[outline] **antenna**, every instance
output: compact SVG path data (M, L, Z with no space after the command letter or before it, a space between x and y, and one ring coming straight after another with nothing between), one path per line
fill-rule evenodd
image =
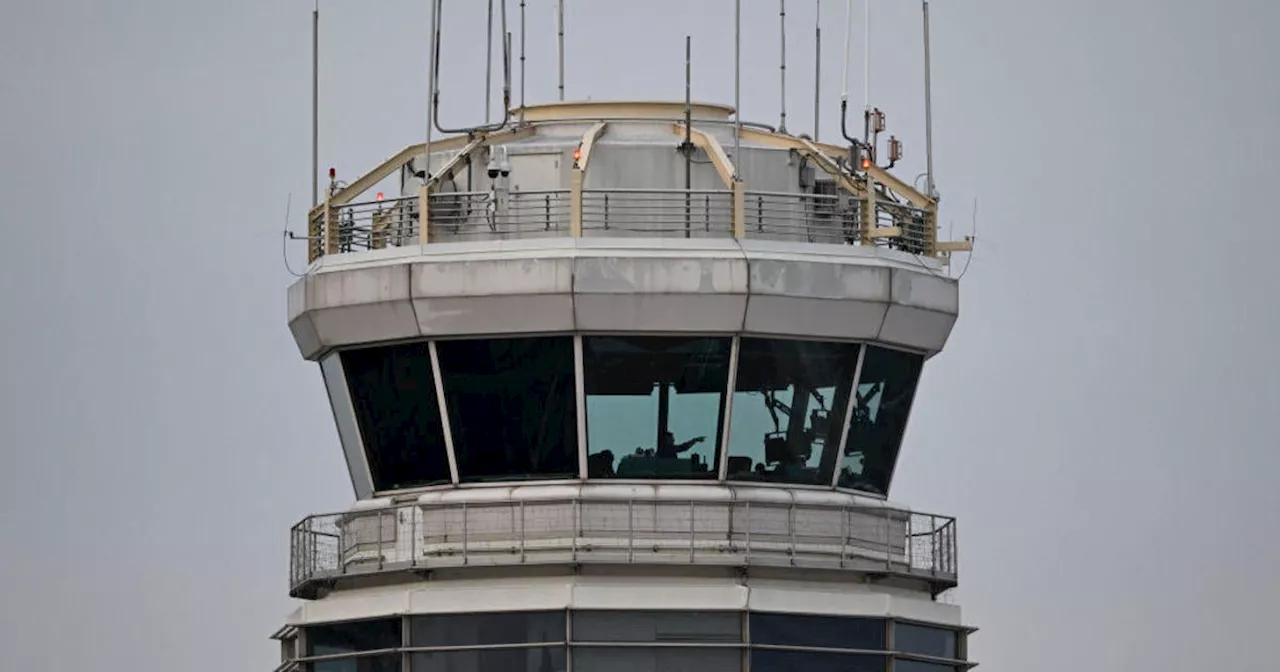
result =
M313 12L312 89L312 162L311 172L312 176L312 208L319 204L318 195L318 55L319 21L318 0L316 0Z
M691 80L691 36L686 35L685 64L686 91L685 104L685 139L681 147L685 160L685 178L684 182L685 194L685 238L691 237L691 187L691 168L693 145L691 141L692 125Z
M870 48L871 33L870 26L871 19L870 8L870 0L864 0L865 10L865 15L864 28L865 32L864 47L865 51L864 60L865 69L864 76L864 110L870 110L869 88L871 68L870 63L870 57L871 53Z
M431 0L431 31L429 41L428 94L426 129L426 136L424 146L424 184L430 179L431 173L430 157L432 130L434 124L433 113L438 95L436 90L435 71L435 66L438 43L438 0Z
M780 124L778 129L780 133L787 133L786 128L786 43L785 16L786 16L785 5L785 0L780 0L780 33L781 37L780 62L780 85L781 89L780 104Z
M521 0L520 5L520 123L522 126L525 122L525 73L526 69L525 64L526 60L525 51L526 36L525 29L525 16L526 0Z
M488 4L487 19L486 62L485 93L485 123L488 124L491 120L491 98L492 50L493 16L493 0L489 0Z
M741 154L742 116L740 104L740 98L741 80L740 75L741 47L741 0L735 0L735 106L735 147L733 159L734 173L732 178L736 181L740 179L739 167L741 163Z
M433 109L432 120L436 129L445 134L458 133L469 134L482 131L492 131L505 127L510 121L510 107L504 104L504 113L502 121L494 124L484 124L472 127L454 128L445 128L439 121L439 74L440 60L439 56L441 39L442 7L443 0L432 1L433 29L432 69L431 80L433 84L432 93L430 104ZM504 93L509 100L509 83L504 89ZM510 59L504 48L504 61ZM501 0L504 4L504 17L506 0ZM506 30L504 26L503 31L505 37Z
M558 93L560 101L564 101L564 0L559 0L557 12L558 28Z
M821 14L821 0L817 0L815 14L815 77L813 138L815 142L819 141L820 115L821 63L821 30L820 26Z
M927 175L926 182L928 196L935 197L935 189L933 165L931 119L930 45L929 20L929 5L928 0L922 0L924 59L925 110L926 142L926 160L927 166L926 171Z

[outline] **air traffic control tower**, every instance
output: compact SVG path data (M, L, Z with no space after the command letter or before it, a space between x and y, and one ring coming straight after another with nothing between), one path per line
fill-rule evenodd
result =
M833 145L738 120L729 105L638 102L561 102L513 107L504 122L408 147L362 176L329 184L310 216L308 271L288 290L288 320L303 358L319 363L356 497L348 511L306 517L291 529L290 594L302 602L279 631L283 671L342 672L956 672L970 668L960 608L939 596L958 584L957 521L887 501L923 365L943 348L958 314L958 285L948 272L948 257L966 245L937 241L937 198L889 173L897 141L876 155L879 115L866 114L869 142Z

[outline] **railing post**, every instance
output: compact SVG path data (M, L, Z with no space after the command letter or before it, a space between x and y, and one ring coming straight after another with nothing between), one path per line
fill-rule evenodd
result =
M338 228L335 221L335 209L331 204L331 195L326 193L324 205L322 228L323 246L323 254L338 254L339 242Z
M420 246L428 244L428 221L429 191L425 184L420 186L418 195L419 203L418 228L418 238Z
M584 176L583 171L576 169L571 172L570 195L570 235L574 238L580 238L582 234L583 184Z
M861 213L860 241L862 245L873 245L872 233L877 224L877 210L875 192L875 184L873 178L868 174L866 178L866 198L860 202Z
M925 227L924 236L925 256L929 257L933 257L937 256L937 205L935 201L929 205L924 211Z
M733 183L733 235L735 239L741 239L745 238L745 182L736 179Z

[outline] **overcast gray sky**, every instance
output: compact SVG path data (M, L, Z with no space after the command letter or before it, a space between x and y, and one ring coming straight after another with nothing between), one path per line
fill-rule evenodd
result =
M1261 670L1272 668L1280 588L1280 513L1275 270L1280 234L1271 201L1280 172L1278 5L1270 2L934 0L935 159L945 222L968 234L974 198L979 199L977 252L961 284L962 316L944 353L927 364L892 499L960 518L961 587L955 597L974 626L971 654L992 672ZM309 512L345 508L352 496L317 366L301 360L286 326L281 234L289 193L295 230L309 198L310 2L305 0L195 2L3 0L0 24L0 216L6 249L0 270L0 667L4 670L271 670L279 655L267 638L293 607L287 597L288 527ZM323 7L322 162L354 176L424 134L426 1L330 2ZM732 103L732 4L731 0L568 0L568 98L681 98L684 34L694 35L695 98ZM923 148L919 4L914 0L876 0L871 93L909 153L903 175L919 173ZM441 103L449 124L481 118L480 50L462 43L483 29L483 3L452 2ZM744 15L744 117L771 122L777 119L777 3L747 0ZM810 129L813 1L792 0L789 4L790 130ZM553 2L530 0L529 99L555 97ZM822 137L836 138L844 3L822 3L825 48ZM862 104L860 37L851 66L854 108Z

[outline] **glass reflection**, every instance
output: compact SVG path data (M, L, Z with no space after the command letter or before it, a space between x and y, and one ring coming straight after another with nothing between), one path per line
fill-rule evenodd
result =
M715 478L718 470L716 456L723 425L724 402L731 345L730 338L622 337L583 337L588 446L588 473L591 478Z
M678 647L577 647L572 651L574 672L739 672L742 668L742 652L735 648L703 648L682 646Z
M953 630L905 623L897 623L894 627L894 648L900 652L930 656L941 658L957 658L957 632Z
M740 346L738 367L732 411L728 472L729 479L808 484L830 484L838 459L838 446L859 348L856 344L743 338Z
M440 341L437 350L460 481L536 478L578 478L573 340L571 336L557 337Z
M806 651L787 651L756 649L751 652L750 669L754 672L884 672L887 668L887 658L880 655Z
M838 485L881 494L887 494L923 362L923 356L869 345L859 377L855 406L850 423Z
M443 431L427 342L400 345L357 349L342 352L341 357L357 422L368 460L375 490L392 490L451 482Z

